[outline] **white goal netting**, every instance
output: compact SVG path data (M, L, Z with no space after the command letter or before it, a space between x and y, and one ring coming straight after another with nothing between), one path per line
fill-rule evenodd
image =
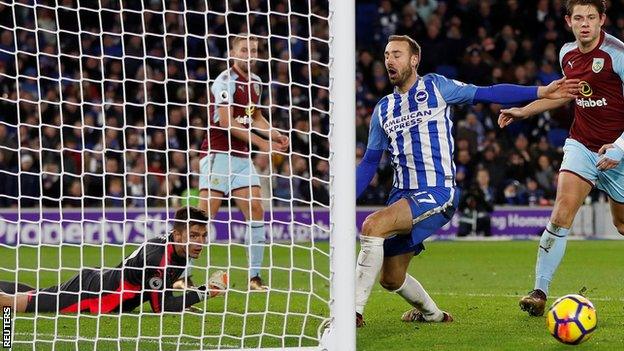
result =
M68 313L12 312L11 340L13 349L104 349L161 350L315 346L319 344L318 326L330 315L330 217L333 192L330 165L334 147L328 141L334 124L330 118L331 12L327 0L234 0L138 1L114 0L0 1L0 281L23 284L36 290L62 284L87 268L100 272L124 269L124 260L146 241L170 233L174 211L185 206L202 206L200 176L206 176L211 187L217 183L213 175L225 176L234 190L241 178L249 191L249 176L237 173L233 159L225 159L227 174L203 167L202 158L212 155L210 143L203 143L209 133L238 128L215 123L215 112L220 106L210 90L224 70L233 70L232 42L239 35L250 46L248 33L258 40L258 58L246 67L259 77L258 87L242 89L250 99L253 91L260 92L258 103L225 102L228 111L238 108L261 112L271 129L267 131L253 123L251 129L237 129L249 137L274 138L279 134L289 137L287 151L266 151L251 141L244 141L250 152L240 158L255 165L261 189L262 218L246 218L240 206L253 213L253 206L239 195L224 196L220 209L209 222L208 237L199 258L190 262L193 284L202 285L215 270L227 271L230 281L226 295L200 301L190 311L154 313L148 300L130 312L91 313L87 310ZM259 226L267 238L254 244L264 248L262 264L256 268L269 290L249 292L249 235ZM117 291L103 291L112 299L123 299L126 286Z

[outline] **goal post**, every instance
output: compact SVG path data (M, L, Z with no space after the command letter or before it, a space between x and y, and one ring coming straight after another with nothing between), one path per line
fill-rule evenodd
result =
M333 104L331 113L334 123L331 138L334 149L333 160L333 201L332 205L333 225L331 233L331 254L332 282L331 287L332 299L330 303L332 317L334 323L330 341L332 346L342 345L343 350L355 350L355 263L355 188L355 67L355 4L353 0L334 0L330 2L334 10L330 22L330 32L333 36L333 44L331 48L334 66L330 70L330 90Z
M224 270L231 280L225 296L205 299L184 312L154 311L147 299L132 311L92 313L73 306L62 313L13 311L11 340L13 349L81 349L165 350L273 348L355 350L355 60L355 0L188 0L184 1L76 0L49 2L0 0L0 279L7 290L19 290L22 283L35 290L59 285L78 276L78 295L89 292L80 272L86 269L100 272L125 269L126 260L148 241L171 234L176 210L186 205L199 206L203 175L212 181L217 171L204 169L202 159L212 152L203 145L207 134L222 127L211 124L217 104L211 91L220 73L231 68L230 40L244 31L259 39L258 75L262 91L255 108L262 110L272 129L291 137L287 152L264 152L249 145L249 161L256 166L262 190L264 220L247 220L237 207L235 195L225 200L208 227L208 237L199 258L187 263L195 285L205 284L213 271ZM264 223L264 258L259 269L270 290L249 291L250 246L246 239L257 223ZM121 284L117 291L105 291L108 302L139 291ZM157 280L142 287L151 297L161 291ZM230 180L241 175L232 170L224 176ZM143 274L158 267L145 263ZM252 106L238 106L249 112Z

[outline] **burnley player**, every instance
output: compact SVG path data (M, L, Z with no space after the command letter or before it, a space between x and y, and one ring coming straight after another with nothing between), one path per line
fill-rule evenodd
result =
M262 91L260 78L252 72L258 53L258 38L244 34L239 34L231 41L230 56L233 60L231 67L220 74L211 86L211 95L216 105L216 109L211 108L210 127L202 148L208 154L200 160L200 207L209 213L211 218L215 217L223 199L231 196L247 221L247 232L244 239L248 247L250 290L267 290L260 276L260 270L263 260L265 237L264 214L259 178L250 156L250 150L253 145L261 152L284 151L288 150L289 138L274 130L258 108Z
M578 210L594 186L609 195L613 222L620 234L624 234L624 162L620 162L624 156L624 99L623 95L624 77L624 43L601 30L606 18L606 6L604 0L569 0L567 4L566 22L571 28L577 41L563 45L560 54L560 63L565 76L569 78L580 79L580 97L576 98L574 121L564 147L564 157L561 165L555 204L550 220L541 237L537 258L534 290L520 300L521 309L534 316L541 316L544 311L551 280L564 255L568 233ZM502 128L512 122L570 103L571 99L562 99L554 101L540 100L523 107L500 111L499 124Z
M418 77L417 68L421 57L420 46L408 36L390 36L385 52L385 65L395 92L382 98L373 111L367 150L357 169L357 191L358 197L371 181L384 151L388 151L395 172L393 186L386 208L377 211L366 218L362 226L361 246L356 269L356 326L364 325L362 313L378 274L381 270L380 283L385 289L396 292L414 307L403 314L402 321L436 322L451 321L453 317L440 310L418 281L406 272L413 257L424 249L423 241L450 220L458 204L459 194L455 181L455 166L453 162L454 144L451 136L452 122L450 111L452 105L478 102L509 104L535 100L541 97L548 98L572 97L574 91L578 91L577 82L562 80L553 82L547 87L527 87L507 84L484 87L467 85L433 73Z
M205 299L223 294L227 286L227 275L221 271L214 272L206 285L184 291L180 296L174 296L172 286L184 271L188 258L197 259L201 253L207 237L207 217L205 212L196 208L188 207L176 211L173 229L167 237L151 239L137 249L114 269L82 269L80 273L61 285L37 290L24 284L9 282L0 282L0 306L15 306L17 312L30 312L71 313L86 312L94 314L102 313L131 312L145 302L149 302L153 313L180 311Z

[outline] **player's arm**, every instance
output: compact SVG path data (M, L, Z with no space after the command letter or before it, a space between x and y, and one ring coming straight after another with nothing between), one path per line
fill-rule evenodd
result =
M550 99L554 100L575 98L578 93L578 80L574 80L563 78L553 82L547 86L526 86L510 84L500 84L484 87L477 86L460 82L455 80L451 80L436 74L431 74L432 77L445 100L449 104L457 104L494 103L506 105L518 104L539 99Z
M614 143L610 144L605 144L600 148L599 153L601 156L597 164L596 165L599 170L608 170L617 167L624 158L624 132Z
M522 120L541 113L564 106L573 100L573 98L563 98L559 99L543 99L537 100L523 107L515 107L507 109L501 109L498 121L499 127L503 128L515 121Z
M485 87L481 87L463 83L434 74L432 76L436 83L441 93L448 104L477 103L494 103L506 105L511 105L541 99L528 105L526 110L519 111L511 109L512 113L520 115L527 113L538 113L561 106L577 96L579 90L578 85L579 81L575 79L569 79L563 78L552 82L547 86L525 86L509 84L501 84Z
M608 170L617 167L624 159L624 132L619 138L612 143L603 145L599 150L600 158L596 165L599 170ZM609 51L612 61L612 66L613 70L619 77L622 83L624 80L624 50L619 49L615 51L611 50Z
M270 152L270 145L267 140L254 133L252 133L244 126L235 119L233 108L229 106L220 106L216 109L219 116L219 125L220 127L229 129L231 135L236 138L249 144L256 145L261 151Z
M167 312L180 312L193 305L203 300L205 296L205 291L195 290L188 290L183 294L179 296L173 296L173 290L167 289L163 292L159 293L159 297L162 296L162 301L158 301L159 306L154 306L154 303L150 302L153 311L156 312L164 311Z
M273 149L284 152L287 151L289 144L289 138L278 131L274 128L272 128L270 124L266 118L262 113L260 109L256 108L253 115L254 120L253 125L255 130L267 139L273 143Z
M356 199L360 196L368 186L375 175L384 150L388 147L388 137L381 125L379 117L379 103L374 110L371 118L369 136L367 148L363 157L356 170Z
M149 300L153 311L158 313L162 311L171 312L180 312L205 299L212 298L223 294L227 286L227 274L222 271L217 271L211 275L207 284L197 287L187 287L182 295L178 296L173 295L173 289L165 287L164 291L155 291L153 297Z
M473 103L480 103L478 102L505 104L514 104L541 99L557 100L562 99L570 99L575 98L579 91L579 79L568 79L564 77L558 80L552 82L546 86L526 86L510 84L501 84L485 87L477 87L473 99Z

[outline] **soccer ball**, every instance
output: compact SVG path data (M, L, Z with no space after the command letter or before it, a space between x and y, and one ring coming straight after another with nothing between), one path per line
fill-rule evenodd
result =
M556 300L550 308L547 315L546 322L548 329L552 336L562 343L576 345L588 340L595 329L597 324L596 312L592 303L586 298L580 295L571 294L562 297Z

